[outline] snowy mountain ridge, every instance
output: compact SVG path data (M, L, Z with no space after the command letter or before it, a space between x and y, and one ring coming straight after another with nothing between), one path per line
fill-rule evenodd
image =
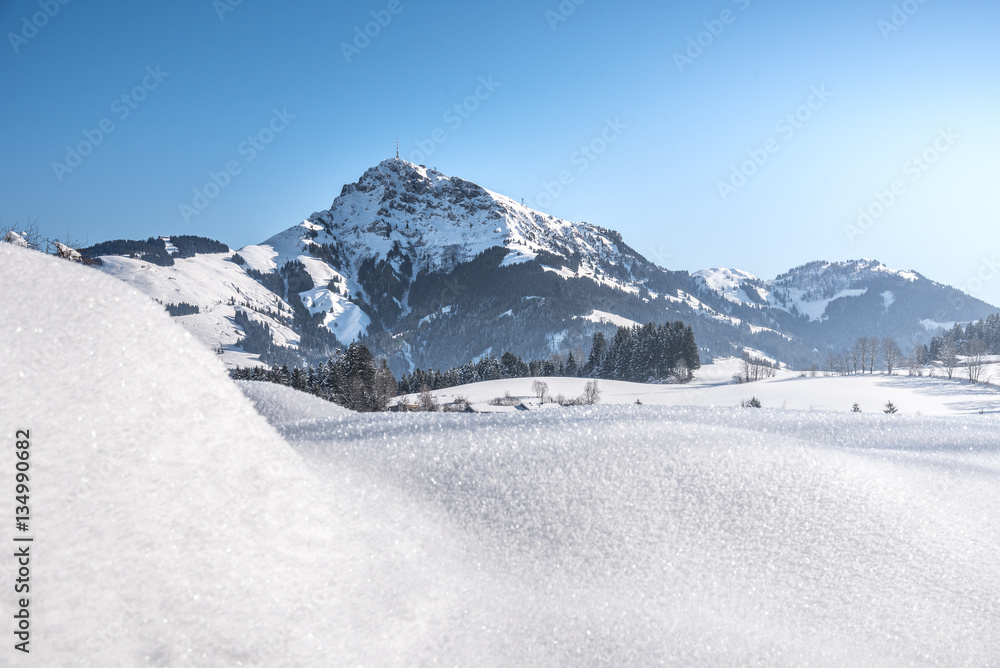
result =
M683 320L692 326L705 356L728 356L750 347L793 365L815 364L830 349L845 349L860 332L896 336L904 346L929 338L928 322L945 323L978 319L997 309L910 271L895 271L874 260L807 263L768 281L740 269L707 269L692 274L660 268L627 245L618 232L582 222L566 221L534 210L477 184L395 158L367 169L357 182L345 185L329 207L261 242L223 253L209 243L197 252L179 252L168 237L135 243L140 251L106 256L103 269L132 284L166 305L185 301L199 310L178 316L205 343L221 350L229 365L293 352L325 357L336 346L364 338L367 345L388 358L397 373L419 366L440 368L463 364L491 351L540 358L572 350L584 355L594 331L613 333L616 324Z
M891 277L910 282L927 279L914 271L893 269L876 260L861 259L840 262L814 261L794 268L772 279L765 280L739 269L714 268L697 271L692 274L696 281L708 289L719 293L728 301L739 304L765 306L780 309L797 316L804 315L811 321L824 320L827 305L840 298L864 296L872 285ZM893 297L887 297L886 301L891 303Z
M342 238L355 257L387 257L397 245L413 252L413 277L420 271L447 270L489 248L501 246L509 250L502 264L513 264L534 259L543 252L559 256L581 255L589 273L599 273L600 264L620 258L614 234L592 225L567 221L531 209L506 196L488 190L468 181L396 158L387 160L366 171L357 183L346 185L328 210L312 214L307 222L320 224L332 236Z
M640 257L633 250L622 251L620 234L594 226L551 217L463 179L396 158L389 159L366 171L357 183L345 185L329 209L314 213L299 225L283 231L260 244L238 251L252 269L264 272L275 271L289 261L301 260L316 285L325 286L332 278L342 282L340 291L326 291L321 287L307 297L319 306L334 305L358 294L370 303L372 299L356 275L363 261L385 262L396 280L408 285L422 272L446 272L492 248L506 248L501 267L535 260L541 255L575 261L573 270L562 265L548 268L566 277L584 277L630 292L637 292L629 266ZM328 254L323 247L336 249L333 266L313 260ZM410 312L406 291L398 301L401 315ZM365 333L368 324L362 316L358 333Z

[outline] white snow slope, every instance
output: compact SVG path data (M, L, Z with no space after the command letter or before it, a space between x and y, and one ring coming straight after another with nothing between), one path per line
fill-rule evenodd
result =
M163 267L142 260L116 256L104 256L102 270L140 290L151 298L166 304L188 303L199 307L200 313L181 316L177 319L206 347L224 349L222 360L231 366L259 363L259 358L234 347L244 333L233 321L237 310L244 311L251 320L268 324L276 344L298 348L299 336L274 315L279 313L289 319L294 311L290 305L246 274L238 265L230 261L231 253L214 253L185 258L176 258L172 266ZM234 306L229 303L231 299L238 301Z
M4 430L32 430L32 653L27 658L4 646L3 664L125 666L473 665L477 666L628 665L991 665L1000 657L1000 449L996 416L926 417L698 407L602 406L489 416L458 414L351 414L286 388L241 384L270 426L226 377L221 363L145 297L99 272L18 248L0 247L0 367ZM0 556L0 615L12 619L12 550ZM13 534L12 488L0 497L4 541Z

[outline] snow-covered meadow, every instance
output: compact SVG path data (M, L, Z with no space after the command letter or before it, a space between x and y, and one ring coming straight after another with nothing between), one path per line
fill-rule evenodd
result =
M1000 656L1000 417L970 404L980 390L938 379L778 377L765 383L732 387L708 374L698 385L648 388L637 406L630 388L602 382L601 405L505 414L354 414L288 388L230 381L220 360L143 295L103 273L18 248L0 244L0 402L8 441L0 468L12 471L14 429L32 430L32 654L17 659L31 665L141 666L465 665L993 665ZM14 564L7 549L0 559L0 612L10 620ZM0 541L13 538L13 484L0 482ZM734 407L752 394L764 401L760 411ZM885 399L901 406L896 416L880 413ZM489 400L499 389L466 387ZM848 412L856 400L866 412Z
M956 369L951 380L940 367L933 370L934 375L909 375L905 369L888 375L884 372L844 376L781 369L774 376L752 383L738 384L732 381L740 366L740 360L731 358L702 366L692 382L684 384L645 384L599 379L600 404L634 404L668 406L736 407L755 396L765 408L807 411L851 412L856 402L863 413L881 413L890 400L902 414L914 416L941 415L1000 414L1000 364L994 362L984 366L982 377L994 382L969 383L962 368ZM430 394L439 405L446 405L463 398L480 410L490 410L489 401L508 395L521 401L527 409L550 408L549 403L561 396L567 399L581 397L587 378L519 378L481 382L434 391ZM540 400L533 386L536 381L546 385L546 399ZM395 403L416 404L417 394L398 397Z

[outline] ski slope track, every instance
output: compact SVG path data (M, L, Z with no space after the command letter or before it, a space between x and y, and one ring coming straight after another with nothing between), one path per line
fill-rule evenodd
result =
M222 362L139 291L96 271L11 245L0 245L0 369L4 430L31 429L33 576L31 583L32 652L17 665L154 666L452 665L457 666L994 665L1000 655L1000 452L995 415L928 417L677 406L597 406L503 414L354 414L287 388L229 381ZM10 549L0 555L0 576L7 590L15 569ZM0 596L0 614L11 620L14 595ZM13 509L6 492L0 510L8 519Z

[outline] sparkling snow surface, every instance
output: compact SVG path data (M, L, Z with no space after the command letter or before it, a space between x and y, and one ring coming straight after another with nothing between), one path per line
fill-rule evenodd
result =
M602 406L502 414L353 414L290 389L229 381L219 360L141 294L95 270L0 244L0 367L4 430L32 429L33 632L30 665L163 666L443 665L448 666L657 665L991 665L1000 654L1000 448L997 416L926 417L702 407ZM9 584L13 565L9 549L0 555L0 578ZM10 620L13 593L0 597L0 613ZM13 510L5 493L0 510L8 520Z

